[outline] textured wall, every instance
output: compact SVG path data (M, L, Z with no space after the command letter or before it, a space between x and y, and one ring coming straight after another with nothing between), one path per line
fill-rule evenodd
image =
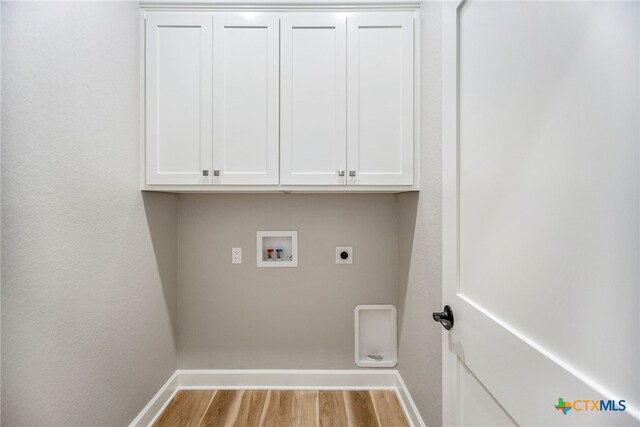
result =
M421 192L399 195L399 370L425 422L431 426L441 425L441 327L432 321L431 312L441 309L442 290L441 285L442 206L441 197L441 147L442 143L441 132L441 56L442 3L426 1L421 4L421 178Z
M397 196L393 195L181 195L179 203L179 279L178 302L179 368L356 368L354 360L353 309L358 304L397 303ZM299 230L299 268L256 268L256 230ZM354 246L354 265L335 265L335 246ZM231 265L231 247L243 248L243 265Z
M139 188L139 95L138 10L136 2L2 2L2 425L125 425L133 419L176 368L176 196L160 194L141 195Z
M2 7L2 380L2 421L4 425L120 425L128 423L176 368L175 341L179 334L179 366L185 368L353 368L353 306L368 303L391 303L400 305L400 369L427 423L437 425L440 419L440 329L431 327L429 313L440 306L440 5L423 4L422 161L422 193L418 195L179 195L145 194L138 192L138 8L134 2L3 2ZM256 269L255 264L255 231L259 229L297 229L300 233L300 267L296 269ZM335 266L333 256L336 245L354 245L354 266ZM230 247L243 246L243 265L230 264ZM180 265L179 291L176 287L177 261ZM181 235L177 243L176 217Z

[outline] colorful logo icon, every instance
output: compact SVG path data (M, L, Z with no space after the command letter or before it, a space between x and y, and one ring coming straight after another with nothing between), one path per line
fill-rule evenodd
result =
M563 397L559 397L557 403L553 406L565 415L571 410L578 413L585 411L609 411L622 412L626 410L626 400L581 400L565 401Z
M562 411L565 416L572 408L572 406L571 402L565 402L563 397L559 397L558 400L557 404L553 406L557 409L557 410Z

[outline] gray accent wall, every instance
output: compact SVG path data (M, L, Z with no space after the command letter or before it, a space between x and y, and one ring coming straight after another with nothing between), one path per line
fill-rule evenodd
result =
M139 10L136 2L2 2L2 346L2 425L7 426L120 426L129 424L176 369L176 284L177 260L176 223L177 195L168 194L144 194L139 191Z
M354 307L360 304L397 303L397 257L398 225L397 196L392 194L354 194L342 195L314 194L218 194L214 195L180 195L178 218L179 238L178 349L180 368L260 368L354 369ZM258 230L298 230L298 268L256 268L256 234ZM335 265L335 246L353 246L353 265ZM243 247L243 264L231 265L231 247Z
M421 114L420 122L421 136L421 192L399 195L399 308L398 312L399 340L399 361L398 368L426 424L430 426L442 425L442 378L441 374L442 352L442 327L431 320L431 313L442 309L442 181L441 177L442 167L442 87L442 2L423 1L421 5Z

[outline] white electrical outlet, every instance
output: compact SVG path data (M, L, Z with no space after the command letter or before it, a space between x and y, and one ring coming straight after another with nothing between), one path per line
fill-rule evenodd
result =
M336 247L336 256L335 260L336 264L353 264L353 247Z
M242 249L240 248L232 248L232 264L241 264L242 262Z

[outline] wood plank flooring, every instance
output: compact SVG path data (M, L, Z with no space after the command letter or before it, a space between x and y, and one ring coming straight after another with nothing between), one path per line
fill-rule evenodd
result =
M158 427L173 426L261 427L403 427L408 425L401 407L393 391L380 390L374 391L331 391L271 390L180 390L154 424Z

